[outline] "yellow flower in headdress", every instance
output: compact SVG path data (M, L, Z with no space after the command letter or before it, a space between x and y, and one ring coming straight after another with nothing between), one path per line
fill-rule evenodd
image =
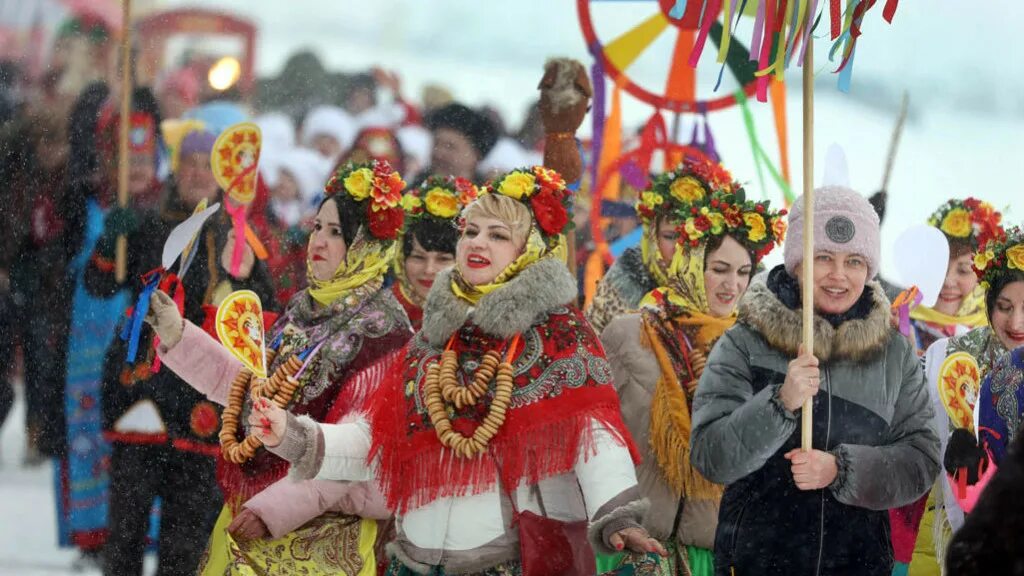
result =
M696 227L696 223L695 219L691 217L686 220L684 224L684 230L691 241L695 240L699 240L704 234Z
M713 211L707 214L707 218L711 223L711 229L712 234L718 235L722 233L724 229L725 219L724 215L721 212Z
M760 214L753 212L748 212L743 215L744 223L749 227L748 238L751 242L760 242L767 237L766 224L763 218Z
M953 237L960 238L966 238L971 234L972 230L970 215L968 211L961 208L954 208L946 215L941 224L940 229L947 234Z
M373 172L367 168L362 168L354 171L344 179L344 187L353 198L358 201L363 200L369 196L371 192L373 184L374 176Z
M660 194L650 191L641 193L641 203L649 208L653 209L660 205L664 203L664 198Z
M439 187L435 187L428 191L425 197L425 201L427 209L430 213L441 218L451 218L458 214L459 209L458 200L453 194Z
M1024 244L1018 244L1006 250L1006 254L1009 268L1024 271Z
M402 196L401 204L403 209L408 212L413 212L422 207L424 202L419 197L412 194L407 194Z
M498 188L498 192L513 199L520 200L525 196L530 198L535 186L535 177L531 174L517 171L509 174L503 179Z
M785 219L780 217L772 219L772 230L775 236L775 243L781 246L785 239L787 228L787 223Z
M987 250L978 252L974 257L974 265L979 270L984 270L987 266L989 262L995 258L994 250Z
M685 203L692 203L704 199L706 195L705 191L699 180L691 176L685 176L674 181L670 186L670 193L678 200Z

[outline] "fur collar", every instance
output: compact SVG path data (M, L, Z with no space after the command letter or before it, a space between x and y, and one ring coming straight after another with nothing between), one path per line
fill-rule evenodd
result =
M439 273L425 303L422 331L428 342L435 347L443 347L452 334L462 326L468 319L485 333L494 337L505 339L527 330L542 316L557 308L573 302L578 294L575 280L562 262L552 258L545 258L524 269L505 285L482 298L475 309L468 303L454 295L450 287L451 268Z
M624 251L608 271L603 281L613 288L616 293L620 295L627 304L629 309L634 309L638 307L641 300L646 294L657 287L656 282L650 274L643 262L640 248L633 247Z
M834 361L847 360L858 362L871 359L883 350L892 336L890 324L890 305L880 285L875 280L867 283L866 289L872 291L873 303L871 310L865 318L847 320L835 328L821 316L815 315L814 353L821 361ZM788 307L769 289L763 278L756 278L738 306L738 321L760 333L769 346L790 357L796 357L802 338L802 312Z

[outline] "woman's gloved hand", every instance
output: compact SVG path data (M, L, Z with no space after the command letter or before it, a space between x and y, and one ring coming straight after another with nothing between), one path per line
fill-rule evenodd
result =
M169 349L177 345L181 339L183 330L183 320L176 304L169 295L160 290L155 290L150 297L150 306L144 319L154 330L161 339L161 345Z
M965 469L967 475L966 482L969 486L977 483L981 475L987 468L989 463L987 455L983 447L978 442L973 433L966 429L958 428L951 433L944 456L943 463L945 471L952 476L956 475L960 469Z

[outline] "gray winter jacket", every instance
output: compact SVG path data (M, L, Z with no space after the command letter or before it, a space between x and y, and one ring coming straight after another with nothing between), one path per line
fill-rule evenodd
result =
M780 266L769 275L768 282L756 280L740 304L738 324L726 332L712 350L694 401L692 462L708 479L728 485L722 501L715 544L716 574L785 574L859 574L888 576L893 562L887 510L912 502L930 489L939 471L939 439L931 424L932 410L922 369L908 342L889 327L889 304L877 282L868 283L862 303L869 310L864 317L848 319L835 327L819 315L815 319L815 354L821 362L822 386L814 401L814 448L835 454L839 471L836 479L827 490L803 491L796 488L785 453L800 446L799 414L786 411L777 395L801 341L800 307L783 303L784 283L794 283Z

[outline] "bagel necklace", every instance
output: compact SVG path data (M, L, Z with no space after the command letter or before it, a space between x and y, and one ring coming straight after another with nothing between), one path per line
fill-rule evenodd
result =
M513 388L513 368L511 359L520 337L516 334L503 359L499 352L492 350L485 353L468 386L459 385L457 375L459 371L458 354L452 348L455 336L453 335L441 357L440 362L434 362L427 368L424 385L424 399L428 414L440 442L460 457L471 458L482 454L504 423L511 400ZM477 404L488 391L492 379L495 383L495 392L485 417L469 437L453 429L448 413L449 403L457 410Z

